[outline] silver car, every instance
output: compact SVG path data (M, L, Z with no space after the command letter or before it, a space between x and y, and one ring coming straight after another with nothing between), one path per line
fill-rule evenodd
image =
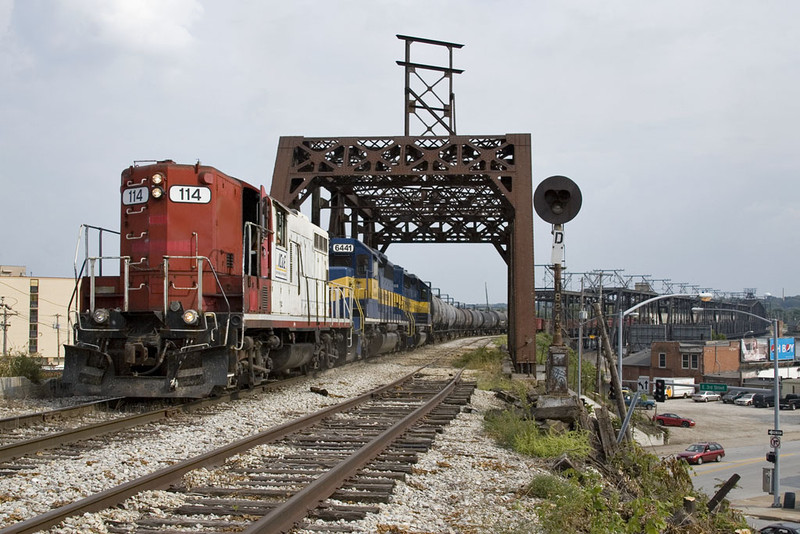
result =
M695 402L700 402L719 401L721 397L719 393L710 391L702 391L698 393L695 393L692 397Z
M734 403L737 405L752 405L753 403L754 393L747 393L735 399Z

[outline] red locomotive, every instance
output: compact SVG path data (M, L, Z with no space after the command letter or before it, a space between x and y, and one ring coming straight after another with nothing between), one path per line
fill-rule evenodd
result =
M310 223L307 217L276 202L259 189L208 166L176 164L169 160L129 168L122 173L119 276L97 276L95 265L104 258L87 258L78 292L78 311L74 318L75 344L66 346L64 380L77 394L157 397L205 397L215 390L258 384L274 373L290 369L329 367L355 356L348 353L347 340L351 325L347 307L330 307L330 300L351 302L348 289L327 284L328 234ZM339 309L341 317L331 316Z

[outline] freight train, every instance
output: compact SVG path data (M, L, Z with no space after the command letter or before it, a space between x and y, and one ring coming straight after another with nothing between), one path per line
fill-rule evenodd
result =
M493 334L505 331L507 318L504 312L462 309L437 297L428 284L393 263L383 254L354 239L333 238L298 211L290 209L268 196L265 191L207 166L178 164L168 160L132 166L122 172L119 257L86 257L79 272L71 314L74 342L65 346L64 383L76 394L139 397L205 397L230 389L251 387L281 375L331 367L372 356L412 348L431 342L469 334ZM102 276L101 264L110 260L119 263L119 275Z

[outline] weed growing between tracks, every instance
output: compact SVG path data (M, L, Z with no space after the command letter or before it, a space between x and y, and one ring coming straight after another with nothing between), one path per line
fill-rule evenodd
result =
M511 408L486 414L485 425L487 432L503 446L525 455L541 458L544 464L566 456L573 467L547 474L536 475L518 492L541 500L537 508L539 529L546 534L569 532L599 534L615 533L674 534L728 534L748 527L740 512L730 509L726 500L713 514L708 512L708 497L694 490L687 464L672 457L663 460L645 451L636 444L627 444L611 459L603 461L595 448L596 440L590 432L580 429L558 429L558 424L545 431L531 418L525 405L534 386L528 380L513 380L502 375L503 353L495 349L481 349L464 355L458 364L480 371L484 376L477 381L481 389L502 389L523 400L523 409ZM694 500L695 512L690 515L684 511L684 501L687 497Z

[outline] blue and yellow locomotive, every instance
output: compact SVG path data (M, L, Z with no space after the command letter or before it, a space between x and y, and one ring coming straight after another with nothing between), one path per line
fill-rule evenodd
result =
M432 325L431 316L431 288L416 276L389 261L385 255L357 240L348 238L332 238L330 242L329 261L329 279L332 284L350 288L353 296L350 309L357 356L364 357L417 347L426 343L430 337ZM333 305L343 306L342 302Z

